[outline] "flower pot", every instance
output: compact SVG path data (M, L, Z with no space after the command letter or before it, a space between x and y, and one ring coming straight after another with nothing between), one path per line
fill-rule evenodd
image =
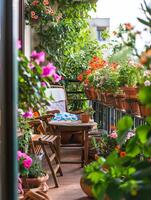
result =
M113 99L113 94L111 93L106 93L106 103L108 106L112 106L115 105L114 98Z
M36 188L40 187L42 183L46 182L49 178L49 176L47 173L45 176L36 178L22 178L23 186L23 188L26 188L24 189L29 188Z
M126 101L126 102L128 106L128 111L135 115L141 116L140 115L140 108L139 103L137 97L133 98L135 97L131 98L127 98Z
M90 95L90 100L96 100L97 98L97 94L95 88L92 86L89 87Z
M122 87L123 92L124 91L126 98L136 98L138 93L138 88L136 87Z
M90 119L90 115L86 113L84 113L80 115L81 121L83 123L88 123Z
M88 184L88 180L87 182L83 176L82 176L80 180L80 184L81 188L86 195L90 198L93 198L94 197L92 191L92 186L89 182ZM104 199L102 200L110 200L110 199L105 193Z
M146 117L151 115L151 108L148 108L141 104L140 105L140 112L142 117Z
M115 107L122 110L125 110L125 105L126 107L125 102L125 95L123 94L119 94L115 95Z
M80 184L81 188L86 195L91 198L93 197L92 189L92 185L87 182L84 178L85 177L81 177L80 182Z

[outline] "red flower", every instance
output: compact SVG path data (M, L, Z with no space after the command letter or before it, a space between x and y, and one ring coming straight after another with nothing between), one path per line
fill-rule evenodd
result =
M83 75L81 74L77 77L77 81L78 79L81 83L83 79Z
M91 70L89 69L85 71L86 76L87 75L91 74Z
M126 156L126 152L125 151L121 151L120 153L120 157L125 157Z

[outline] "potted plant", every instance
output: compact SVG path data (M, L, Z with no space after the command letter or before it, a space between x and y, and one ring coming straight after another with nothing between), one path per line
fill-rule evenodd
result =
M125 94L126 102L126 109L136 115L140 115L140 111L138 99L138 85L143 72L143 70L142 66L129 62L125 63L122 64L119 70L119 77L120 87L121 87Z
M44 184L46 186L44 187L48 187L46 189L47 191L49 187L47 186L46 182L49 178L48 174L47 174L36 160L32 163L32 164L29 170L28 175L26 178L26 182L28 187L31 188L43 187Z
M88 123L90 121L90 117L91 119L94 113L94 111L92 107L88 107L84 109L82 114L80 116L81 122L84 123Z
M24 189L35 188L40 186L47 181L49 177L46 173L42 168L38 162L38 160L37 158L33 158L33 159L28 155L26 153L19 151L17 153L17 157L19 168L19 175L22 180L23 187Z

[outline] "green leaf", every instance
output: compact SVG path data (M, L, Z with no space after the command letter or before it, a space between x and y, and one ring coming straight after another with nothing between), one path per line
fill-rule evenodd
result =
M151 127L148 125L143 125L139 127L136 129L136 131L137 135L141 143L144 144L147 142L147 138L148 134L151 129Z
M117 126L119 133L122 133L128 130L132 127L133 123L133 122L132 118L128 116L124 116L123 118L118 121L118 125Z
M135 137L130 140L129 141L126 147L127 156L131 157L135 157L137 155L141 152L141 150L137 143L137 137Z

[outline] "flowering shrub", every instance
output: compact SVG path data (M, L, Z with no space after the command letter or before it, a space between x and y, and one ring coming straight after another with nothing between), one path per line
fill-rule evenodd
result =
M61 76L57 74L57 69L51 62L44 66L40 66L43 64L42 63L46 62L45 55L46 57L45 52L39 52L33 51L31 55L31 59L29 60L20 50L19 52L18 62L19 66L19 80L18 78L19 84L19 105L18 107L24 110L29 110L29 108L35 109L41 107L41 105L45 105L48 103L48 99L46 97L45 93L45 89L51 84L53 84L60 81L61 80ZM26 113L25 112L24 117L32 117L32 113L30 111ZM51 99L50 97L49 102Z
M29 170L32 164L32 158L25 153L24 153L20 151L18 151L17 154L17 158L19 165L19 170L20 176L27 176L29 172Z
M115 63L109 63L105 62L105 66L100 69L96 70L90 75L89 75L88 79L90 83L91 84L96 88L101 89L101 91L105 92L116 92L119 86L119 82L118 77L119 77L118 70L118 65Z
M59 12L57 10L51 0L28 0L26 4L25 5L25 16L28 23L29 24L32 26L36 26L35 25L39 27L39 26L44 25L50 24L50 22L53 23L57 23L61 20L62 16L63 15Z

